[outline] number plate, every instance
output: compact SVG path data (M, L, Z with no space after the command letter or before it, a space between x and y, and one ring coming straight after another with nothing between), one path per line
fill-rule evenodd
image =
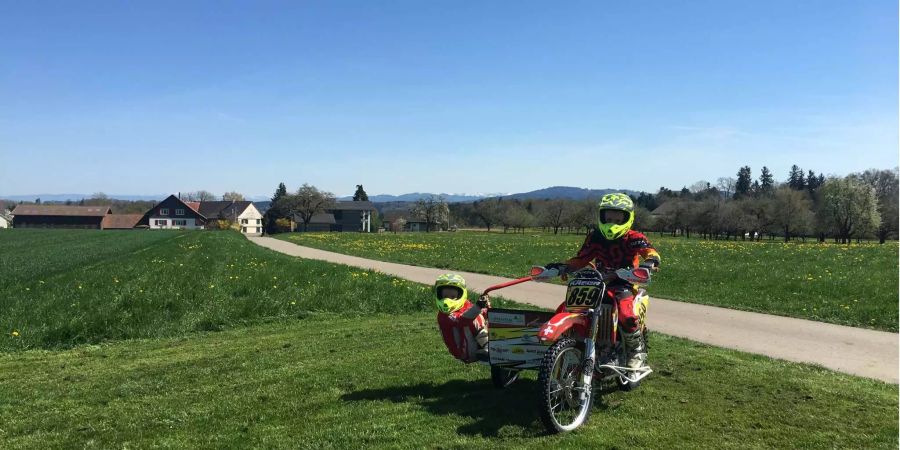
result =
M576 310L580 309L593 308L597 306L603 297L603 283L596 280L573 280L568 286L566 297L566 306L567 310Z

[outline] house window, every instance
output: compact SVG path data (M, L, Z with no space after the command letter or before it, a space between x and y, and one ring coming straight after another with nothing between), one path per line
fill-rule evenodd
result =
M161 208L160 211L160 215L167 216L169 213L169 209L167 208Z
M248 224L248 219L243 219L242 218L241 223L245 225Z
M245 233L247 232L247 227L242 227L242 232Z
M183 216L185 212L185 210L183 209L176 209L175 212L176 216Z
M155 220L155 224L158 226L167 226L168 224L168 220L162 219L164 220Z
M179 220L180 219L177 219L173 220L173 225L176 226L186 226L187 224L187 220L183 219Z
M261 225L261 219L256 219L256 225Z

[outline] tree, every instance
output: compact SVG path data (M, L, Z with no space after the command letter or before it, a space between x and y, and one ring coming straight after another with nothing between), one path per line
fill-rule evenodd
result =
M546 226L553 229L554 234L558 234L559 229L563 226L564 222L571 210L571 203L563 199L554 199L544 202L541 206L538 213L538 221L542 226Z
M244 201L245 197L241 194L237 192L233 191L231 192L227 192L222 196L222 200L225 201L233 201L235 202L240 201Z
M850 175L869 186L874 190L878 206L878 211L881 219L879 224L875 233L878 238L880 243L885 243L886 239L897 231L898 225L897 219L898 215L898 170L884 170L870 169L860 174Z
M276 189L276 190L271 199L271 201L273 204L275 203L281 198L287 195L288 195L286 185L282 182L281 181Z
M449 218L449 208L443 196L430 195L422 198L416 201L411 210L412 214L426 222L426 232L430 232L434 227L443 224L447 222Z
M474 215L483 222L489 231L494 224L498 223L501 212L500 205L500 199L486 199L474 202Z
M97 192L93 194L92 193L91 199L94 200L98 200L107 201L110 199L109 198L105 193L101 192Z
M817 178L813 170L809 170L808 174L806 178L806 188L811 196L815 194L817 189L823 184L825 179L824 175L820 174Z
M806 186L806 182L804 178L803 170L795 164L791 167L787 183L790 188L797 190L803 190Z
M792 235L802 234L803 236L809 230L813 217L811 210L811 203L804 192L792 189L788 186L784 186L775 192L773 204L773 224L778 227L784 234L785 243L789 241Z
M211 201L215 201L217 197L209 191L203 190L198 191L181 193L180 200L187 201L198 202Z
M723 194L726 199L731 199L735 192L736 181L735 178L731 177L720 177L717 181L717 187Z
M278 220L285 219L289 222L288 213L285 207L287 203L281 200L288 196L287 188L283 182L280 182L271 199L270 205L264 216L267 232L272 233L285 231L285 227L280 226ZM286 231L290 231L290 226L288 226Z
M305 183L298 190L296 194L287 196L281 200L285 204L285 208L291 217L298 216L303 224L303 230L307 231L309 222L314 215L321 213L334 204L335 198L333 194L326 191L322 191L317 188Z
M735 192L734 197L738 198L746 196L751 193L752 185L751 169L748 165L740 168L737 174L737 179L735 183Z
M363 185L356 185L356 190L353 197L353 201L368 201L368 196L364 189L363 190Z
M837 239L842 243L849 243L853 237L860 237L866 230L875 230L880 222L880 217L874 188L853 177L848 176L844 178L833 178L826 181L819 190L821 197L818 218L821 225L835 233Z
M765 195L770 195L774 190L774 178L772 174L769 169L764 165L761 170L761 174L759 178L759 190L760 194Z

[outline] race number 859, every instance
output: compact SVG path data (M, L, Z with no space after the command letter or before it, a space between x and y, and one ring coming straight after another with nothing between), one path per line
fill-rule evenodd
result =
M566 301L566 305L570 307L577 306L588 307L593 307L599 301L602 290L595 286L584 286L580 287L574 287L569 289Z

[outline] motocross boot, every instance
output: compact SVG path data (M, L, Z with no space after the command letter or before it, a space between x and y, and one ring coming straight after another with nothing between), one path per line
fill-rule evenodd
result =
M647 358L647 350L643 335L640 329L633 332L622 332L624 346L626 351L627 359L626 366L631 369L637 369L645 366Z

